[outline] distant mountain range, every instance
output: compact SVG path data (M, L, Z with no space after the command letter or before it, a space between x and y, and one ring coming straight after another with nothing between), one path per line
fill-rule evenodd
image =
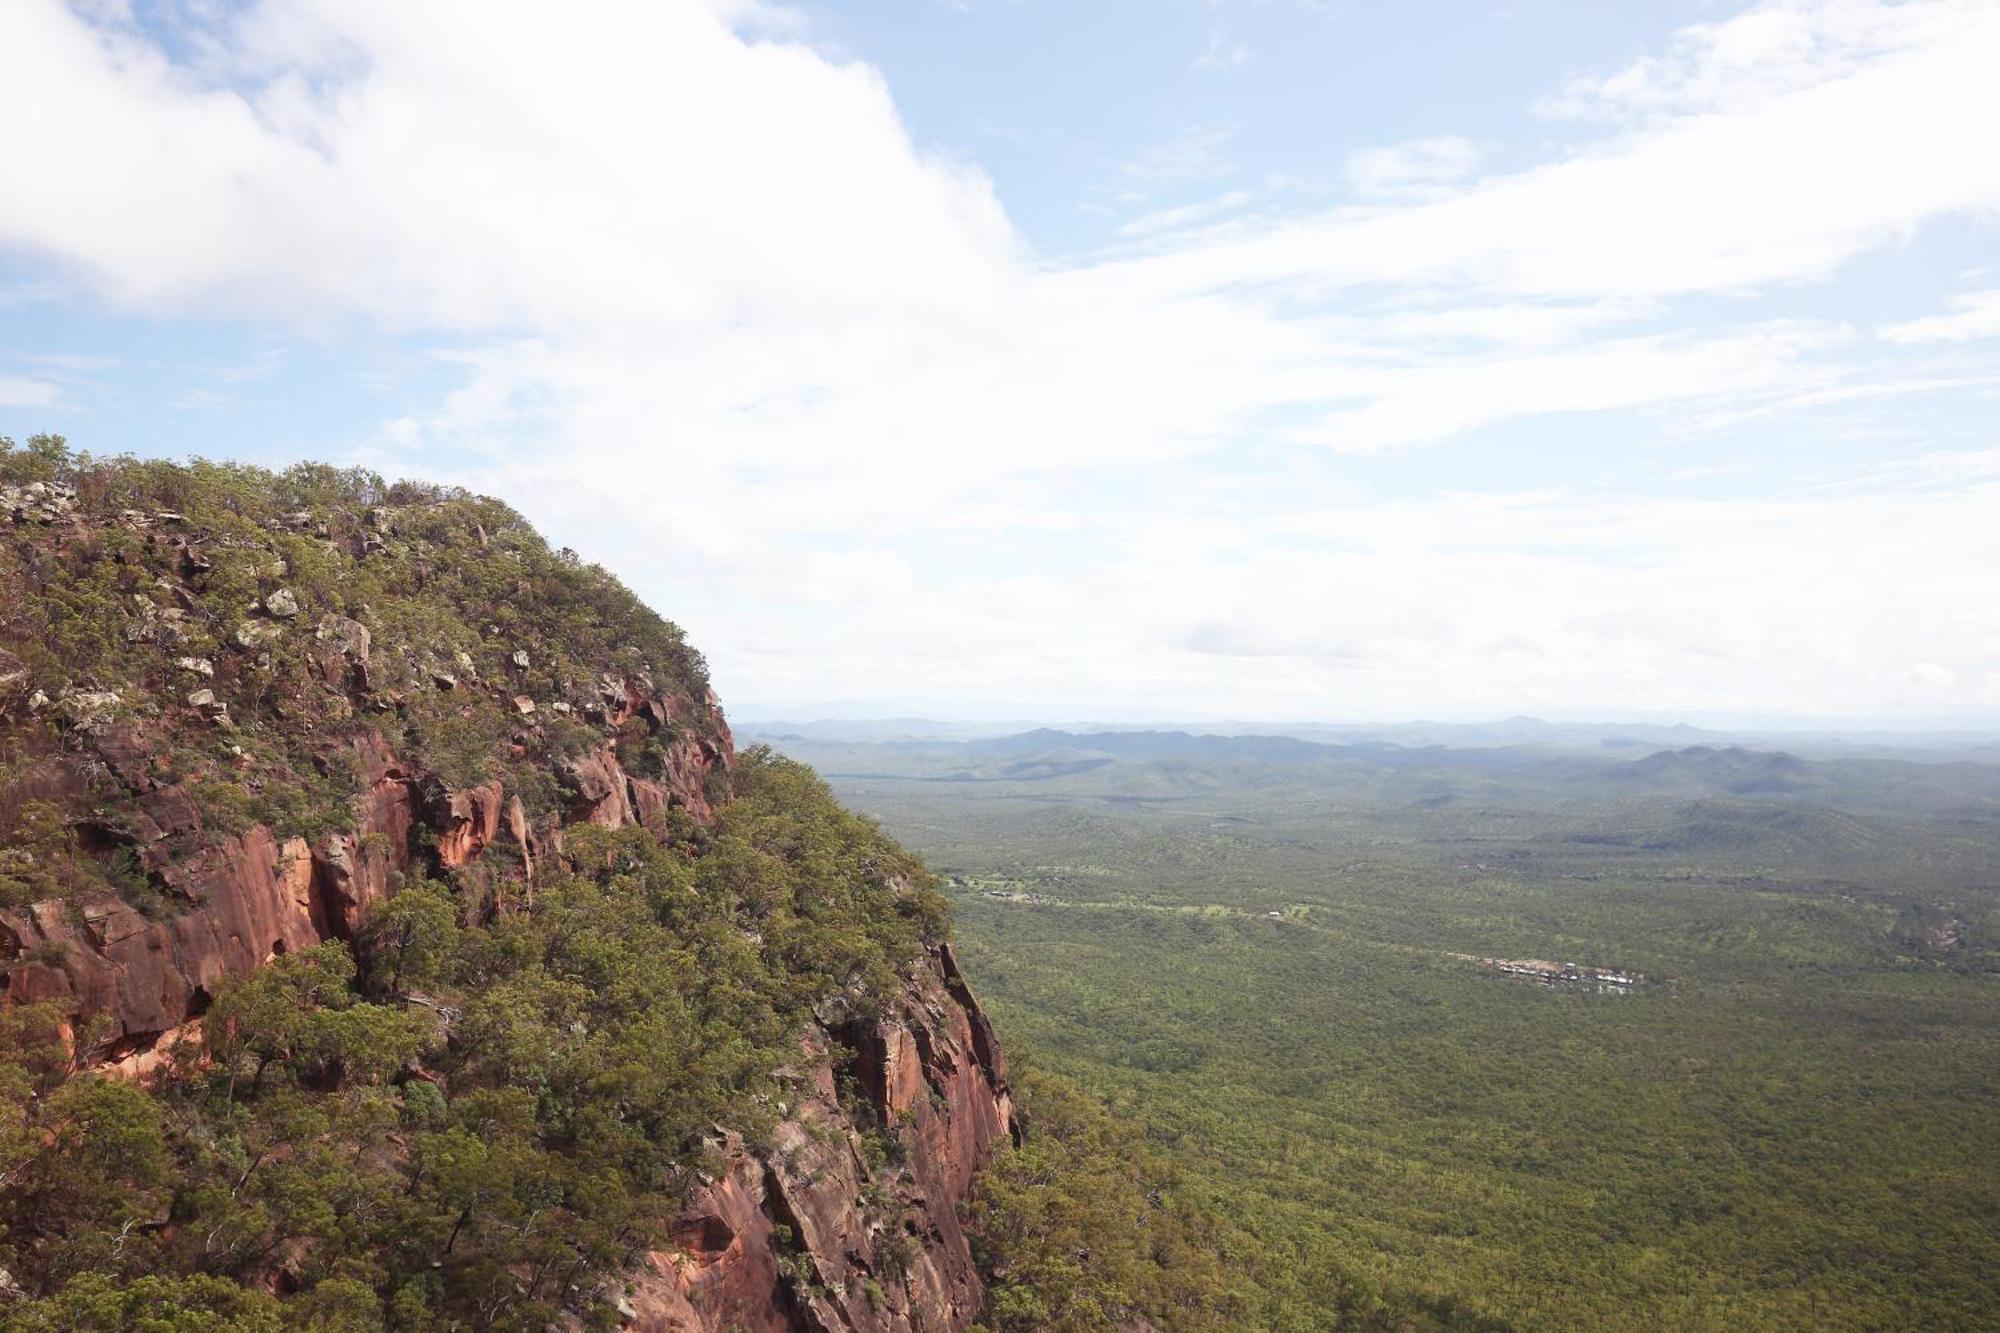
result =
M1015 741L1027 736L1183 736L1199 738L1285 738L1327 745L1382 745L1409 748L1491 749L1523 747L1632 754L1699 746L1788 751L1808 758L1853 755L1930 760L1957 758L2000 763L2000 731L1949 729L1897 731L1860 727L1711 729L1686 723L1624 722L1552 722L1527 715L1489 722L1287 723L1229 721L1194 723L1164 721L1146 724L1079 722L1050 725L1031 722L981 722L918 718L736 721L737 732L767 740L784 739L822 743L901 744L941 742Z
M1837 808L1861 814L1989 817L2000 810L2000 765L1966 757L1969 750L1895 758L1859 749L1807 757L1781 749L1707 743L1648 749L1637 737L1629 744L1416 744L1274 734L1227 734L1151 729L1075 731L1041 727L1006 735L956 739L837 740L745 726L740 733L811 763L833 778L940 783L1056 784L1071 794L1110 799L1175 800L1222 791L1290 787L1378 805L1422 804L1436 809L1466 800L1552 810L1567 804L1648 804L1744 800ZM1527 719L1503 725L1532 730Z

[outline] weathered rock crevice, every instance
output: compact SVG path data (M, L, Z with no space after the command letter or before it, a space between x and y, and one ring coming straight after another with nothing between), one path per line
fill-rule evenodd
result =
M949 990L944 952L935 950L915 967L903 992L878 1016L829 1016L802 1042L798 1098L765 1146L752 1148L733 1135L721 1148L723 1170L697 1190L672 1230L673 1247L652 1254L627 1280L628 1327L647 1333L776 1333L780 1330L823 1329L830 1333L903 1333L964 1329L984 1308L984 1289L957 1214L975 1175L1014 1128L1004 1061L988 1030L989 1064L975 1052L975 1035L986 1019L962 978Z

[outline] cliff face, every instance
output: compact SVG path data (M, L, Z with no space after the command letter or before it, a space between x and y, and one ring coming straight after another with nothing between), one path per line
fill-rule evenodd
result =
M791 1329L877 1331L963 1329L983 1308L984 1291L956 1213L976 1173L1012 1127L1012 1107L1003 1060L988 1023L945 946L936 950L886 1015L870 1019L823 1017L800 1044L804 1092L782 1122L769 1149L757 1152L732 1133L718 1144L724 1165L672 1227L672 1247L652 1253L632 1279L624 1308L629 1327L649 1333L771 1333Z
M472 508L452 522L376 508L362 517L296 512L261 521L271 533L209 530L178 512L112 510L60 485L0 514L0 576L53 599L89 578L122 586L100 654L83 671L38 640L71 624L0 616L0 891L0 1003L53 1006L66 1015L76 1064L145 1084L169 1074L225 981L332 940L358 947L373 913L407 882L448 879L476 914L527 910L551 867L570 867L566 827L649 828L663 844L714 820L736 762L728 728L703 676L657 628L646 660L568 657L557 636L522 647L522 631L498 626L426 640L386 599L438 587L458 561L484 581L507 554L492 514ZM658 1246L600 1293L632 1329L648 1330L959 1330L978 1317L985 1295L957 1214L975 1175L1013 1125L1001 1050L944 943L903 970L899 993L826 998L801 1038L774 1127L754 1137L717 1126L706 1172ZM322 557L376 579L376 602L297 586ZM536 590L534 560L515 557L500 586ZM458 616L476 627L500 608L460 601ZM609 615L598 608L582 623L604 636ZM293 792L318 802L301 814Z
M359 729L336 744L354 779L350 827L313 839L281 836L261 823L217 841L206 837L199 802L184 782L160 783L152 760L169 747L153 727L122 725L79 735L82 752L45 756L37 771L56 790L89 793L96 804L81 828L88 843L131 853L137 870L170 901L165 919L149 916L114 893L98 892L0 910L0 997L11 1003L55 1002L78 1017L83 1060L138 1074L154 1070L175 1038L206 1009L218 982L282 955L332 939L351 940L368 912L408 875L469 868L494 848L493 879L532 887L536 854L561 854L563 825L555 816L531 823L518 796L496 780L458 790L400 760L378 728ZM646 693L638 682L620 682L604 723L615 731L642 718L682 721L698 713L703 727L674 741L672 762L659 780L627 775L610 742L568 761L560 775L570 784L576 820L614 829L661 819L673 808L707 820L714 775L726 775L734 757L727 727L715 702Z
M976 1174L1013 1127L1004 1054L946 945L934 949L884 1015L863 1019L828 1007L801 1042L797 1070L805 1091L761 1150L731 1131L716 1141L725 1168L703 1186L668 1231L671 1241L627 1276L620 1311L639 1333L771 1333L791 1329L879 1331L962 1329L983 1309L984 1289L956 1214ZM149 782L140 769L116 830L143 850L146 866L185 897L186 910L160 921L109 895L80 904L54 900L0 912L0 951L7 1003L58 1002L75 1016L86 1062L142 1079L162 1069L176 1040L193 1034L218 983L286 953L351 935L368 910L422 863L426 842L444 867L467 867L484 855L513 858L525 888L536 855L560 855L560 829L530 830L518 799L492 783L456 793L400 764L377 732L356 739L364 777L352 831L281 841L263 825L199 851L200 815L186 791ZM677 806L707 815L708 771L732 762L725 731L664 782L630 778L609 748L580 759L579 814L612 829ZM132 756L134 736L108 735L99 756ZM871 1162L870 1143L888 1145Z

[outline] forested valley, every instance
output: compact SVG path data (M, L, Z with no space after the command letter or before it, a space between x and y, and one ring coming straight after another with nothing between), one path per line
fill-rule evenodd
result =
M1980 1326L2000 1296L2000 772L1977 750L1827 743L1794 756L1771 739L1619 733L1545 736L1276 737L1044 732L976 740L858 740L771 725L759 734L821 768L844 798L925 855L945 878L964 953L1022 1060L1080 1084L1243 1239L1231 1260L1259 1296L1251 1326L1317 1328L1329 1281L1511 1327L1880 1329ZM1502 970L1515 960L1573 965L1575 979Z

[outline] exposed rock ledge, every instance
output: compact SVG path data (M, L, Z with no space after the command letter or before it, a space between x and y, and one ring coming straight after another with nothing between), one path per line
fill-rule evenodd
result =
M904 992L876 1018L827 1011L801 1042L801 1093L764 1149L724 1131L715 1143L719 1166L668 1230L669 1241L613 1285L627 1327L642 1333L769 1333L790 1329L887 1333L965 1329L984 1308L984 1289L956 1214L974 1176L1014 1125L1004 1062L990 1026L944 945L916 967ZM188 791L150 778L142 740L114 729L95 739L98 759L124 782L132 799L92 835L131 849L181 910L157 919L114 897L0 910L0 1004L54 1000L77 1016L82 1062L141 1079L160 1069L177 1037L195 1032L217 984L286 952L353 936L368 910L411 871L489 867L494 881L531 880L537 860L562 850L558 826L531 826L518 799L495 782L455 791L403 764L377 731L356 731L348 742L358 783L352 829L310 843L258 826L208 846L199 812ZM610 744L564 764L574 817L610 827L652 822L674 806L706 820L710 771L734 762L727 731L711 701L643 699L634 689L607 712L654 710L664 719L696 713L705 726L676 744L659 779L626 775ZM889 1151L871 1164L866 1129Z
M497 846L511 859L492 868L494 878L532 879L537 856L561 846L559 823L531 824L519 800L495 781L456 791L403 763L376 729L357 729L345 743L348 765L357 776L352 828L309 844L259 825L209 846L193 796L178 784L163 785L152 778L144 736L114 728L93 738L96 760L125 786L130 798L86 831L101 844L127 848L173 902L174 913L157 920L111 894L78 902L50 901L0 912L0 1003L54 1001L97 1026L79 1060L139 1074L154 1068L156 1053L204 1011L217 983L281 954L332 939L351 939L370 906L388 896L401 876L427 869L463 869ZM631 710L673 719L695 714L702 727L674 741L667 772L658 780L628 776L611 744L567 763L565 775L578 803L572 816L611 828L656 821L677 806L706 821L710 773L734 764L728 731L712 701L696 710L679 698L648 698L633 686Z
M672 1226L670 1247L653 1253L628 1279L622 1307L634 1333L777 1333L781 1330L870 1333L963 1329L981 1314L985 1293L956 1213L975 1175L1014 1124L1003 1060L983 1012L964 985L947 946L937 950L888 1012L875 1021L822 1022L802 1043L806 1093L778 1127L771 1149L757 1152L732 1133L717 1144L723 1165ZM858 1127L876 1125L892 1146L887 1160L871 1168Z

